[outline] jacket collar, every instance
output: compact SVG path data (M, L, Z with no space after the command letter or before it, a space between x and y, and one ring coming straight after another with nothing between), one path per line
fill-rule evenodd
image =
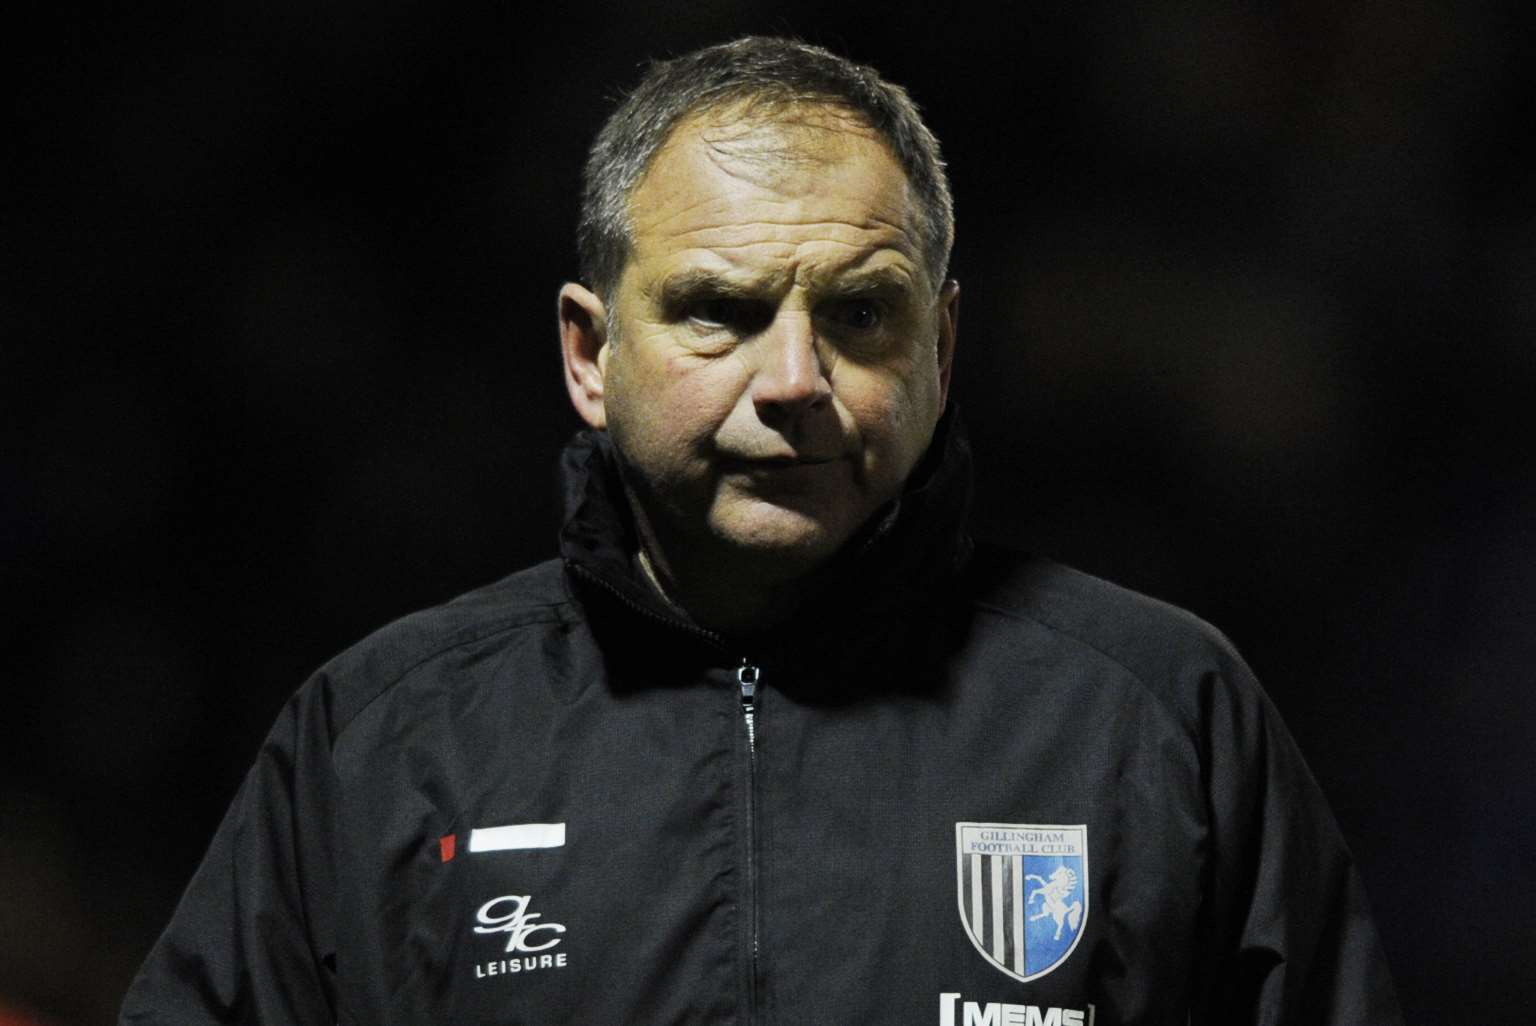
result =
M561 465L565 518L559 542L569 578L605 640L615 640L614 631L654 643L656 628L670 629L679 640L691 640L718 659L719 653L768 652L786 660L835 640L837 649L850 655L870 644L888 653L912 619L942 597L969 560L972 544L965 528L971 499L971 454L955 404L951 403L937 426L934 438L901 496L879 511L820 573L814 598L788 623L758 638L726 638L700 627L659 596L634 563L638 540L618 469L618 457L607 434L589 430L578 433L563 451Z

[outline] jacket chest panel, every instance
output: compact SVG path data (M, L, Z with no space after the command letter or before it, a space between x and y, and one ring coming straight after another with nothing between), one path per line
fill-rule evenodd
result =
M341 852L343 937L337 960L342 977L365 982L345 989L377 996L378 1006L359 1016L364 1021L541 1022L732 1022L739 1009L742 803L738 737L740 712L730 695L697 687L611 695L598 683L570 704L549 703L440 726L447 740L437 751L370 752L372 774L345 781L340 835L367 840Z
M765 990L774 1021L939 1021L940 995L959 993L967 1001L1085 1012L1088 1005L1139 1021L1163 1021L1147 997L1177 1007L1190 976L1200 903L1204 826L1187 744L1159 705L1142 690L1108 674L1097 688L1073 679L1077 706L1064 711L1057 702L1058 681L973 674L965 680L863 704L807 705L768 690L760 704L758 724L761 910ZM850 965L870 974L870 987L851 987ZM971 849L961 849L963 824L971 824Z

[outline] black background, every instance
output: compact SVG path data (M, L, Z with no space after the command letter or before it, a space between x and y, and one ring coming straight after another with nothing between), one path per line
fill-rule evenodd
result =
M989 533L1192 608L1234 637L1287 717L1359 859L1411 1022L1514 1021L1533 1007L1536 698L1536 481L1527 438L1536 419L1536 191L1532 175L1533 86L1518 8L1468 3L1103 4L939 12L926 5L558 5L513 15L404 3L213 5L129 5L20 25L0 201L6 273L0 287L0 723L0 1001L58 1024L105 1022L168 914L279 705L316 664L377 625L554 553L554 453L577 424L559 384L554 295L574 269L575 187L585 144L640 62L751 31L792 32L874 65L912 90L944 144L957 196L962 316L955 388L979 452L979 524Z

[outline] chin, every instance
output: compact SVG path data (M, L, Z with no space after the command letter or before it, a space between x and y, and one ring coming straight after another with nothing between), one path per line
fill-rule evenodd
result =
M796 510L764 504L768 508L734 511L736 515L717 517L712 525L716 539L745 555L768 560L764 570L774 577L807 572L829 559L852 534L852 526Z

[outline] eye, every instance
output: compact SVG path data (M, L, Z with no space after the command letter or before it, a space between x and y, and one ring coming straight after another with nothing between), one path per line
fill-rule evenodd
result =
M739 301L725 298L701 299L689 305L686 312L688 319L705 326L722 327L737 323L741 317Z
M857 331L868 331L880 326L883 320L883 311L879 303L874 300L855 298L834 302L828 312L831 320L841 327Z
M741 334L751 334L762 329L771 319L771 310L763 304L749 299L730 297L711 297L696 300L685 305L683 312L685 318L699 328L707 330L728 330Z

